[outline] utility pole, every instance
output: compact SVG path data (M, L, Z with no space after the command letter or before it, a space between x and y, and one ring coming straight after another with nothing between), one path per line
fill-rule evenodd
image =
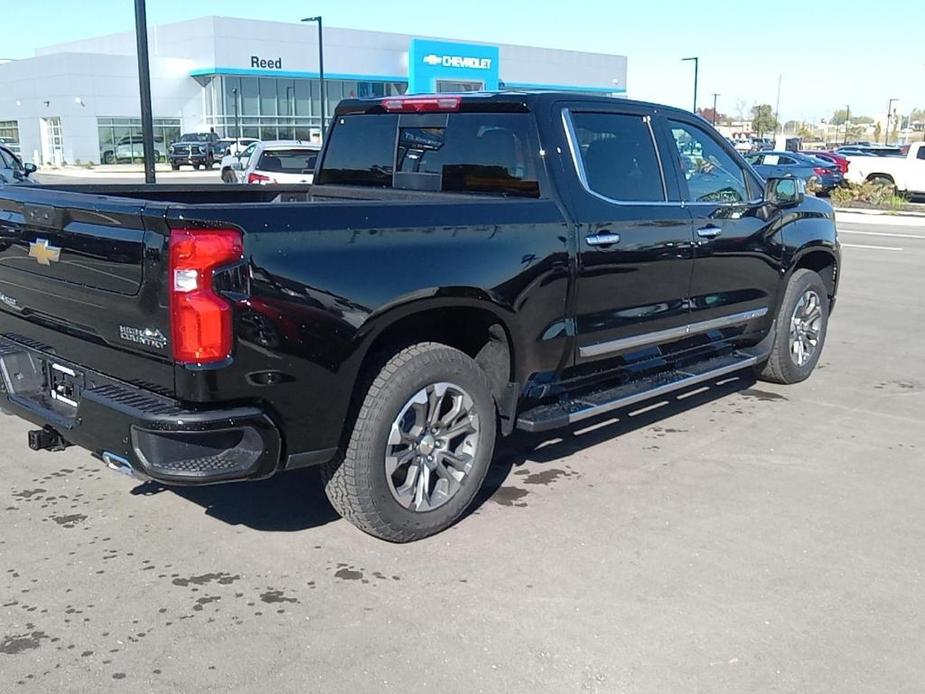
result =
M142 131L145 179L145 183L152 184L156 182L155 171L155 155L150 80L145 0L135 0L136 37Z
M689 57L682 59L682 62L687 61L693 61L694 65L694 77L693 100L693 111L696 115L697 109L698 83L699 71L699 57Z
M775 110L775 128L774 133L777 134L777 130L780 125L779 118L780 120L779 112L782 78L782 74L779 74L776 105Z
M717 98L721 95L717 93L713 93L713 105L712 120L712 124L715 128L717 117Z
M323 39L322 16L316 16L302 19L301 22L316 22L318 26L318 51L320 87L321 105L321 123L322 137L325 130L326 112L326 88L324 72L324 60Z
M846 105L845 133L844 138L844 143L846 146L848 139L848 131L850 119L850 105Z
M887 143L892 111L892 106L894 102L899 100L896 98L890 98L888 104L886 122L884 132L883 144L886 145Z

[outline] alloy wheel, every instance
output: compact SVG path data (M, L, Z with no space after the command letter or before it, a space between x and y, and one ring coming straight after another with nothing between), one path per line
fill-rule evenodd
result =
M422 388L409 399L392 423L386 450L385 471L392 495L401 506L415 512L425 512L439 507L451 500L459 491L463 481L469 473L478 450L480 435L480 423L472 397L459 385L441 381Z
M815 290L809 289L801 296L795 307L791 317L789 338L791 359L796 366L803 367L813 358L818 348L821 335L823 314L821 298Z

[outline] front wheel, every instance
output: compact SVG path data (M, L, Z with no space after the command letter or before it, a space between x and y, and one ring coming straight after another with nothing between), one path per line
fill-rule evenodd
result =
M496 414L488 380L481 368L464 353L445 345L427 342L407 347L387 361L369 387L361 406L344 457L324 466L325 490L333 506L345 518L369 534L392 542L409 542L440 532L460 518L480 488L492 459L495 437Z
M801 382L809 377L819 360L825 342L829 312L829 302L826 288L819 274L807 269L798 269L792 276L787 286L776 322L777 331L770 356L758 374L764 380L785 384Z

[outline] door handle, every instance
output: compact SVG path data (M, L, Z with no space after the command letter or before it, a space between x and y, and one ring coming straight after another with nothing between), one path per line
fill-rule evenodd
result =
M697 234L700 238L707 239L713 239L717 237L721 234L722 230L718 227L713 225L708 225L697 230Z
M620 242L621 238L618 233L606 232L601 232L596 234L587 236L585 240L588 245L593 246L603 246L616 244Z

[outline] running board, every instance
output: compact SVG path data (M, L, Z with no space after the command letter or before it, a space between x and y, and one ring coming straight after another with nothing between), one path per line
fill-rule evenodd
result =
M555 403L541 405L520 414L517 420L517 428L529 432L539 432L563 427L579 421L600 415L731 373L758 364L758 357L742 352L733 352L732 354L716 357L678 369L647 377L615 387L593 392Z

